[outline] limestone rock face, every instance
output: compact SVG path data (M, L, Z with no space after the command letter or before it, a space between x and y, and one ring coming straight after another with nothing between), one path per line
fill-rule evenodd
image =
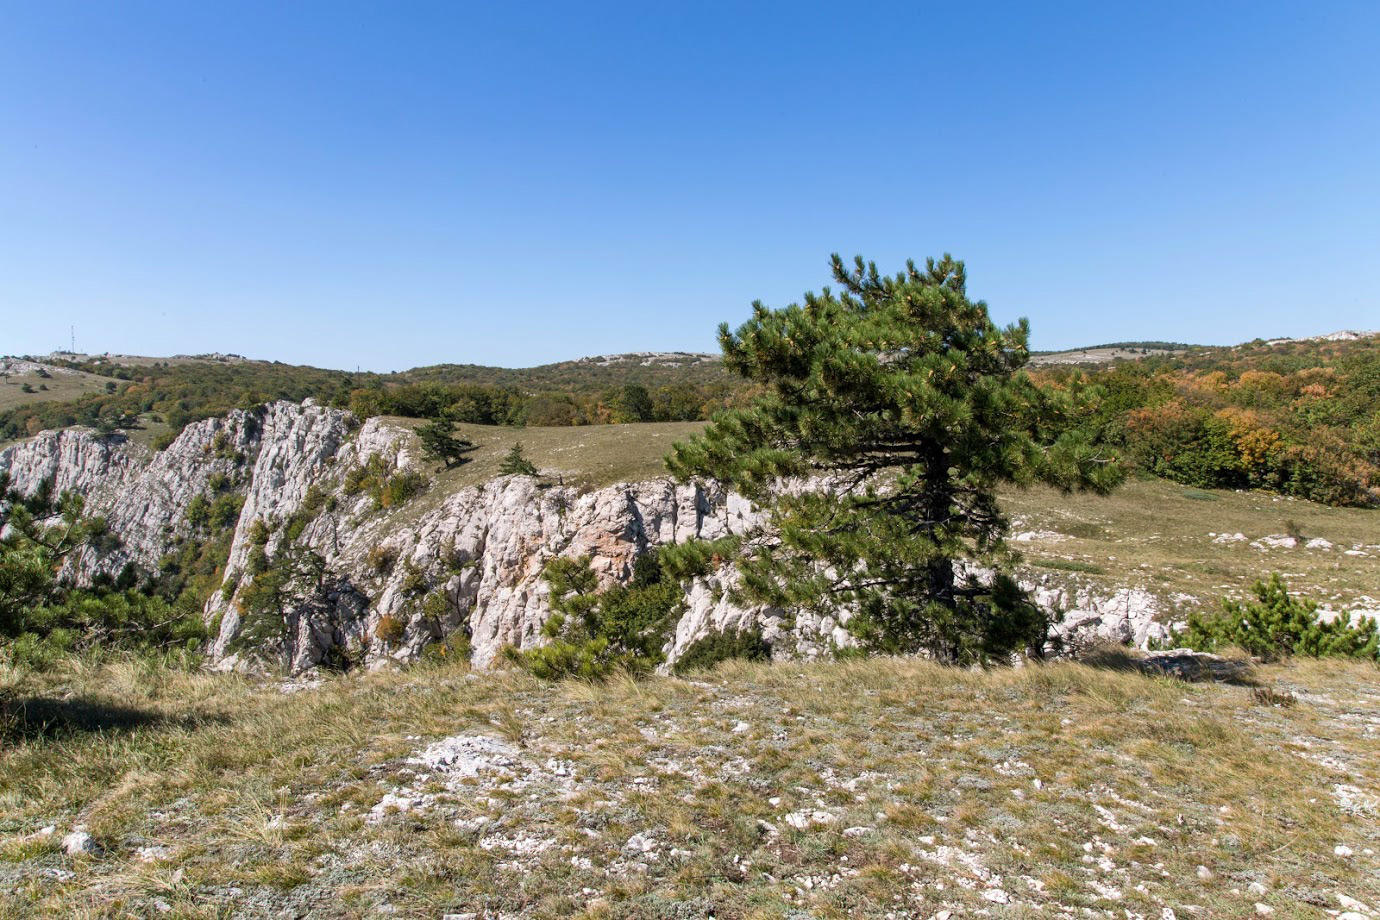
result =
M1074 647L1098 640L1132 644L1144 649L1153 640L1163 640L1169 638L1169 630L1158 620L1164 611L1157 596L1144 590L1121 588L1106 596L1089 590L1022 582L1022 586L1030 591L1037 604L1058 614L1054 635Z
M104 437L92 429L73 428L59 431L47 431L0 452L0 471L10 474L10 488L27 498L37 492L45 481L50 483L54 497L67 489L86 495L89 506L97 506L113 497L128 478L149 463L148 452L121 437Z
M622 484L584 493L572 487L545 487L529 477L506 477L444 495L427 491L396 509L377 509L369 495L346 495L342 487L347 473L377 455L392 475L420 467L419 450L411 432L376 419L366 423L349 443L330 417L270 420L228 563L231 587L211 601L207 612L222 624L212 655L232 667L244 660L235 643L242 630L241 599L256 520L273 532L264 548L270 559L285 551L283 523L302 508L309 487L338 496L303 528L296 545L318 555L329 574L324 591L305 592L288 615L288 665L299 670L322 662L338 644L372 664L415 658L428 643L462 630L469 636L476 665L490 665L505 645L526 649L540 642L540 628L550 614L549 591L541 573L553 557L587 555L604 585L629 578L636 557L650 546L727 534L749 521L747 505L718 492L662 481ZM294 445L280 453L277 446L286 438ZM386 617L391 628L379 630Z
M197 495L211 495L211 476L220 474L227 492L245 481L244 468L258 443L258 415L239 410L222 419L208 419L188 426L170 446L155 455L119 436L105 436L86 428L44 433L0 453L0 470L9 470L12 488L29 497L46 481L51 483L53 497L68 489L85 497L85 514L104 517L117 542L99 551L90 549L70 561L63 574L82 584L98 574L117 575L130 563L147 573L157 572L159 560L191 531L186 509Z
M110 532L119 538L119 545L104 554L87 552L77 563L84 579L99 573L117 575L129 562L145 572L156 572L162 556L179 540L188 537L193 529L187 518L188 507L197 496L213 498L212 477L219 477L220 489L230 493L245 486L247 467L259 443L259 416L255 413L237 409L224 419L209 419L189 425L171 445L157 454L133 476L129 477L103 510Z
M758 521L751 504L717 486L691 486L663 479L589 489L543 485L528 477L502 477L477 486L448 490L437 484L388 509L356 481L370 459L385 476L434 475L409 427L394 420L373 418L361 425L350 413L307 403L282 402L193 424L158 455L129 442L81 429L47 433L0 452L0 466L20 493L29 495L46 480L86 496L88 512L105 516L118 543L72 561L69 575L80 582L127 567L155 574L161 559L186 541L212 539L188 521L188 508L198 496L237 495L243 498L222 568L224 584L207 602L205 616L216 628L210 659L224 668L266 665L298 672L327 663L379 665L415 659L428 644L463 633L470 641L475 665L492 666L506 645L528 648L538 644L551 606L542 570L553 557L587 555L604 585L630 578L636 556L655 546L743 533ZM685 610L664 647L670 663L696 640L716 631L757 626L779 654L809 657L852 644L844 613L836 617L736 606L728 595L736 574L728 567L689 585ZM1065 615L1057 630L1072 643L1095 637L1142 644L1161 635L1156 597L1128 589L1104 596L1090 590L1033 583L1038 602ZM286 574L272 604L246 604L255 573L269 568Z

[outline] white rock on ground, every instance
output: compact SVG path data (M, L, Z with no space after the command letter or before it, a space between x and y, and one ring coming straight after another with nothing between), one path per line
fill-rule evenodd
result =
M99 847L91 835L83 829L77 829L63 837L62 843L63 849L68 855L77 856L75 855L94 854L99 852Z

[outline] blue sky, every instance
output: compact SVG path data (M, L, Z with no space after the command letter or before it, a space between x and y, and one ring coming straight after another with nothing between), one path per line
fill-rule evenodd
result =
M827 255L861 253L887 268L948 250L968 262L971 295L985 299L999 322L1029 316L1037 349L1119 340L1164 339L1217 343L1380 325L1380 4L1248 2L850 5L670 3L75 3L0 3L0 353L43 353L63 344L75 323L79 349L157 354L220 351L321 366L388 370L443 361L523 366L602 352L713 349L716 324L746 319L753 298L781 306L827 283Z

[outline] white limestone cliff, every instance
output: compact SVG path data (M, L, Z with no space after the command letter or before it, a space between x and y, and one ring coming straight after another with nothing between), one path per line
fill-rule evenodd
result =
M360 423L348 413L307 402L301 405L285 402L193 424L158 455L118 438L80 429L46 433L0 452L0 466L20 494L31 494L45 482L86 495L89 513L105 515L119 545L83 555L69 574L80 581L127 567L150 574L179 541L194 538L186 513L195 496L211 494L211 483L244 496L224 568L225 585L208 600L205 616L217 628L209 655L222 668L268 662L295 672L344 659L374 665L415 659L428 644L462 631L469 637L476 666L492 666L506 645L528 648L538 643L551 607L542 568L554 557L586 555L605 584L629 578L635 558L650 547L742 532L754 523L754 511L744 500L721 489L678 484L666 478L594 489L543 485L528 477L504 477L448 493L436 486L393 509L376 509L369 494L346 494L346 474L376 454L393 474L424 467L411 430L382 418ZM779 654L813 656L853 642L841 618L736 606L728 596L733 571L723 570L689 585L684 612L665 646L672 662L691 642L715 631L756 625ZM1161 634L1159 602L1152 594L1127 590L1108 595L1032 583L1038 601L1061 615L1057 633L1073 642L1092 635L1143 644ZM284 593L279 638L266 649L245 627L242 602L253 573L256 534L269 533L261 556L271 561L293 552L310 562ZM380 622L388 618L388 637L380 637Z

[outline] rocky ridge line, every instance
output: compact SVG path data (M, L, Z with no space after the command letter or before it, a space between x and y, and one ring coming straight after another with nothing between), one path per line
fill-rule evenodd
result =
M342 659L374 666L417 658L429 644L464 632L477 667L493 665L506 644L528 649L542 641L540 630L551 610L542 570L552 557L587 555L604 584L629 579L636 556L650 547L741 532L756 519L748 502L717 487L678 484L665 478L586 491L568 486L543 487L528 477L506 477L444 495L433 488L395 508L378 509L368 493L347 494L346 475L376 455L390 476L423 469L414 434L380 417L360 424L349 412L304 403L281 402L192 425L157 456L136 445L83 429L49 432L0 452L0 464L21 494L32 494L44 480L87 496L89 513L105 515L120 543L115 549L83 555L71 575L81 582L131 566L148 574L191 530L186 511L196 496L208 494L213 476L244 497L225 568L225 585L206 603L206 617L217 628L210 655L218 667L246 667L263 658L265 649L248 642L242 608L257 535L269 534L262 551L270 562L298 552L319 561L309 577L294 578L286 595L279 662L293 673ZM853 641L839 618L735 606L724 595L733 573L724 570L689 585L685 610L665 646L671 662L693 641L715 631L756 624L778 654L812 657ZM1155 595L1128 589L1105 596L1044 584L1029 584L1040 604L1062 613L1056 632L1074 643L1098 636L1142 645L1164 634Z

